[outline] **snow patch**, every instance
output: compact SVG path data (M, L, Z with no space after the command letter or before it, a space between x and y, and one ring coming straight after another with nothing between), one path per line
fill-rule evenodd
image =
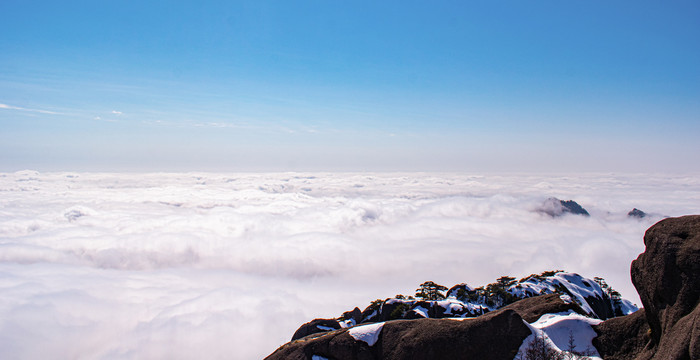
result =
M570 337L572 338L573 351L579 353L585 353L588 358L594 360L601 359L591 340L597 336L591 325L601 324L602 320L589 318L571 311L569 312L554 314L545 314L535 322L531 324L526 323L531 330L532 334L525 339L518 352L524 354L536 337L542 337L549 347L555 351L564 354L568 354Z
M347 319L349 320L340 321L338 322L342 329L343 328L348 328L353 327L357 324L355 320L356 319Z
M628 315L633 313L639 310L639 309L635 304L630 301L626 299L621 299L620 302L620 310L622 311L623 315Z
M564 303L569 304L573 303L573 301L572 299L569 295L563 294L559 296L561 297L560 298Z
M428 310L420 306L417 306L412 310L421 316L425 318L428 318Z
M381 323L376 323L367 325L363 325L354 327L348 330L348 334L352 336L356 341L362 341L366 342L369 346L373 346L377 341L384 324L384 322L379 322Z
M373 318L374 317L378 314L378 311L377 310L373 310L373 312L369 315L364 318L363 321L366 321Z

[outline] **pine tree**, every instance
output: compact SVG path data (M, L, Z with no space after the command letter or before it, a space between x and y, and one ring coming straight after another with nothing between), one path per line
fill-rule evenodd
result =
M525 352L519 352L515 359L518 360L564 360L564 355L559 352L550 345L542 334L537 334L525 350Z
M448 289L447 287L437 284L432 281L426 281L420 285L420 286L416 291L415 298L421 298L425 300L440 300L445 299L444 291Z

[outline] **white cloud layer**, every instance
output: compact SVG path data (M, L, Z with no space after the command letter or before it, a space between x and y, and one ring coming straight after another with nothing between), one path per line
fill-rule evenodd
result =
M663 217L700 212L700 176L629 175L523 176L475 176L443 174L140 174L37 173L26 171L0 175L0 336L3 357L28 359L89 358L93 359L192 358L260 359L288 340L299 325L316 317L334 317L356 306L366 306L372 299L412 293L419 283L429 279L448 286L465 281L480 286L502 275L522 276L551 269L565 269L588 277L602 276L625 297L639 303L629 277L629 264L644 249L642 238L644 230ZM590 212L590 218L571 215L556 218L534 211L549 197L575 200ZM626 213L635 207L652 214L644 219L627 218Z

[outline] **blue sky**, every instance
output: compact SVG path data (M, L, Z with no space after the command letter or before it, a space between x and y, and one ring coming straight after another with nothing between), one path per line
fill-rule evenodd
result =
M453 2L377 1L191 1L4 1L0 7L0 171L20 170L165 171L203 170L222 171L263 171L315 170L388 171L648 171L699 172L700 146L700 4L695 1L528 1L457 1Z

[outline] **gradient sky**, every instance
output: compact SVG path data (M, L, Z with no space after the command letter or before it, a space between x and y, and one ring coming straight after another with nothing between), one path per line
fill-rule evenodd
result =
M224 171L352 170L485 171L646 171L699 172L700 162L700 4L696 1L441 1L249 1L51 1L3 0L0 4L0 171L20 170L161 171L205 170Z

